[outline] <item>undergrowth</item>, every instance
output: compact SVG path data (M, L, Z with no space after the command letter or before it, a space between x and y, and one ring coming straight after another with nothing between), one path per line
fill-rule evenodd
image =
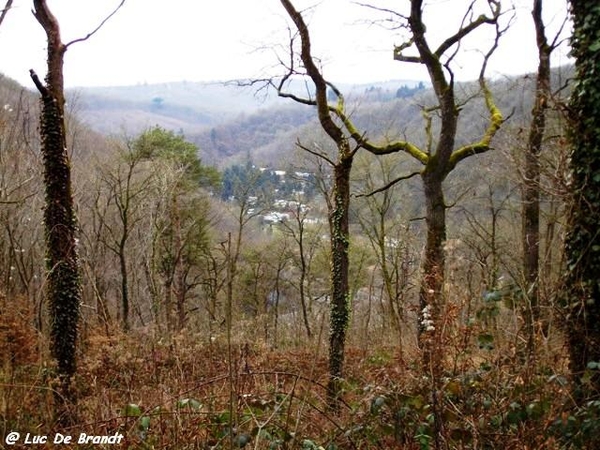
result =
M417 364L418 350L399 356L395 347L360 348L351 346L347 352L342 409L334 413L326 404L327 364L325 353L316 345L300 348L272 349L260 343L237 342L231 352L234 356L229 362L227 346L218 342L208 343L188 331L169 338L159 338L148 332L102 334L90 332L82 345L74 387L77 393L76 426L56 431L52 421L52 369L32 356L39 335L13 317L2 329L4 363L0 387L3 436L12 431L50 434L54 431L100 435L124 434L122 449L217 449L240 448L267 449L425 449L434 448L432 402L438 399L442 406L442 446L451 449L538 449L587 448L600 429L600 402L589 402L587 409L573 410L569 395L569 381L561 369L564 365L558 348L552 361L548 353L543 360L525 362L517 351L477 349L456 364L456 358L448 358L440 379L432 381Z

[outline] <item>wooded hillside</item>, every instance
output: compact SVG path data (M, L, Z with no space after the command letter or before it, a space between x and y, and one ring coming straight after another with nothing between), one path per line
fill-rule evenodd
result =
M290 0L280 0L290 20L289 63L273 78L226 83L179 83L67 90L65 115L47 113L60 103L48 76L42 83L32 70L33 90L0 75L0 412L3 443L30 444L29 436L115 436L122 448L483 449L595 449L600 424L599 363L593 355L597 287L589 270L600 247L593 226L596 194L585 191L597 172L594 145L596 118L586 118L596 96L590 64L553 67L545 80L543 72L490 79L484 69L504 31L501 1L484 2L485 14L467 13L457 32L434 46L426 39L422 0L412 0L408 11L397 16L411 37L393 49L396 61L426 66L430 79L350 86L327 80L311 45L311 25ZM51 118L64 125L66 143L57 150L72 182L73 243L56 242L49 227L49 212L64 220L66 208L48 192L48 184L64 185L49 165L48 147L58 135ZM480 77L472 82L454 82L455 49L479 27L489 27L494 35L482 52ZM56 249L75 255L77 307L62 302L58 260L49 262ZM62 341L57 316L76 320L75 356L56 356ZM589 49L586 21L578 22L578 49L590 62L600 50L597 38ZM557 42L542 40L541 0L533 0L541 59ZM47 2L36 0L36 14L44 28L59 25L43 14Z

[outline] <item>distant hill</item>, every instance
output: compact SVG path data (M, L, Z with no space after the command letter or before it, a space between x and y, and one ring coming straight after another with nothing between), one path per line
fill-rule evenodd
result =
M297 141L326 148L330 143L324 136L317 121L314 108L278 97L273 93L253 87L242 87L235 83L183 82L114 87L77 88L68 91L69 108L78 120L93 130L105 134L134 136L149 127L159 125L167 129L183 133L187 139L197 144L203 161L222 168L250 157L257 165L282 166L293 156ZM390 140L407 138L420 145L425 143L424 126L420 105L434 104L431 92L425 84L407 80L393 80L388 82L338 86L346 97L347 109L356 125L371 139ZM526 75L495 81L492 86L501 109L508 114L513 113L512 121L529 115L534 78ZM478 90L477 83L462 83L457 86L457 95L475 104L461 111L457 145L463 137L471 139L481 133L487 112L481 100L473 99ZM300 95L307 96L307 86L302 82L295 82L290 88ZM24 89L5 78L5 88L14 93ZM36 93L27 91L34 99Z
M160 124L176 123L186 125L191 131L203 126L220 124L237 116L241 113L247 113L279 105L283 106L289 104L289 100L278 98L273 91L261 90L254 86L241 86L236 82L215 82L211 83L182 81L180 82L114 87L85 87L70 89L68 94L77 104L84 119L92 119L90 125L101 131L111 132L124 128L136 130L147 125L148 120L156 120ZM419 83L415 81L400 80L366 85L342 85L338 86L346 93L368 93L372 98L384 96L391 98L403 86L414 86ZM303 83L297 82L294 89L304 94L305 87Z
M204 160L223 163L230 158L268 146L296 128L304 125L315 117L310 108L276 96L273 91L260 90L256 87L242 87L237 82L221 83L182 82L151 84L140 84L135 86L78 88L69 90L68 95L73 108L80 119L94 130L107 134L121 134L134 135L151 126L159 125L165 128L182 132L200 146ZM350 100L370 103L391 101L400 96L409 96L426 85L414 80L394 80L386 82L357 85L342 84L338 86ZM304 96L306 89L304 83L296 82L291 88Z
M183 81L183 82L131 86L79 88L69 90L69 95L77 105L77 109L83 120L96 130L106 133L118 133L124 131L130 134L135 134L150 126L160 125L168 129L181 130L187 133L197 131L205 127L221 123L243 112L255 110L260 107L262 101L249 89L221 83L195 83ZM272 101L268 98L261 100L266 103Z

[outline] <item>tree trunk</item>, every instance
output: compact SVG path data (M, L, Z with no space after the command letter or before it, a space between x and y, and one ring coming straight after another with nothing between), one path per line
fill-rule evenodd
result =
M129 318L129 300L128 277L126 256L125 249L125 239L123 239L119 248L119 263L121 279L122 321L122 327L124 331L129 331L130 327Z
M600 272L600 232L598 226L600 222L600 88L598 70L600 66L600 39L597 32L600 27L600 10L595 2L584 0L570 0L573 23L572 53L575 58L576 82L570 103L570 138L573 149L571 157L571 190L573 197L565 245L566 269L564 280L563 303L565 315L565 330L567 334L571 360L570 364L575 383L574 397L581 406L588 399L596 397L600 391L600 370L587 370L588 363L600 363L600 284L597 277ZM585 373L592 375L586 380Z
M76 373L76 346L78 333L79 309L81 297L79 263L76 250L76 221L73 204L69 156L67 150L64 111L63 61L66 48L61 40L58 22L48 9L44 0L34 0L34 15L46 32L48 43L48 71L44 86L32 70L31 76L42 97L41 123L40 128L42 148L46 202L44 213L48 277L46 288L51 321L51 351L57 362L59 381L55 394L57 421L67 423L73 420L73 414L69 407L75 400L74 395L71 390L71 377Z
M181 215L177 200L177 195L175 192L172 198L171 219L173 230L173 244L175 253L174 268L174 277L177 317L177 328L179 332L185 327L186 317L185 305L187 296L186 273L184 266L184 245L182 237L181 224Z
M173 306L173 278L171 274L167 272L164 282L164 307L166 327L169 332L174 331Z
M536 325L540 319L539 294L540 214L540 164L539 160L546 123L546 111L550 94L550 54L552 50L546 41L542 16L542 0L534 0L534 6L533 15L536 31L539 62L536 82L535 99L532 115L527 147L525 153L525 163L522 199L523 203L522 217L523 225L522 237L524 278L526 290L526 306L525 317L528 336L528 345L529 351L533 351L536 331Z
M438 321L443 299L444 269L445 262L444 245L446 238L446 209L443 192L442 183L437 174L426 173L422 177L424 185L426 204L426 216L427 232L425 252L422 270L419 298L420 313L419 330L419 338L423 351L423 360L425 368L434 362L433 356L435 339L440 327Z
M441 314L444 303L443 290L445 275L445 253L444 246L446 239L446 208L442 184L444 176L439 173L426 171L422 176L426 201L426 216L427 232L425 252L422 271L419 298L420 311L419 316L419 341L422 351L422 362L424 371L431 377L432 411L434 418L434 440L436 449L442 449L444 421L442 412L443 406L440 397L442 388L441 376L443 372L443 344L441 338Z
M329 404L335 408L339 398L343 373L345 341L349 318L349 214L350 192L350 176L352 165L352 158L342 158L334 168L334 182L332 200L329 214L331 241L331 283L332 287L330 317L330 333L329 366L330 377L328 386Z
M298 209L297 213L299 229L297 242L300 258L300 270L299 291L304 325L308 339L310 340L312 336L308 314L305 288L306 276L308 270L307 267L306 258L304 252L304 224L300 217L300 209Z
M401 322L402 318L401 307L396 305L399 298L399 287L398 278L399 274L395 267L392 268L394 273L393 277L388 264L386 235L385 224L385 217L381 214L378 233L378 240L377 244L381 260L380 263L385 292L387 298L388 314L393 331L397 334L399 346L399 354L402 355L402 327Z

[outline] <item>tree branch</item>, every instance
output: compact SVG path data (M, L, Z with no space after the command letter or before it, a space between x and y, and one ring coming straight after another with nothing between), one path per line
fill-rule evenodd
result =
M495 24L500 16L500 2L496 1L490 1L489 3L492 10L492 16L481 15L476 19L465 26L460 28L457 33L445 40L434 53L439 58L451 47L459 42L469 34L484 24ZM469 9L472 9L473 3L472 2Z
M422 171L417 171L408 175L402 176L395 179L391 181L382 187L375 190L367 194L360 194L355 197L359 197L357 198L364 197L369 197L381 192L387 191L390 188L401 181L409 179L422 174Z
M504 118L501 112L495 103L494 99L485 79L485 74L489 60L497 48L501 37L509 26L501 29L497 21L495 22L496 32L494 43L485 55L479 76L479 82L481 91L484 97L486 106L490 115L488 126L483 136L479 142L461 147L452 153L449 160L449 166L451 170L461 161L470 156L483 153L489 150L491 141L504 122Z
M13 0L7 0L5 7L0 14L0 25L1 25L5 18L8 12L11 8L12 6Z
M280 97L289 98L299 103L317 107L319 120L326 133L338 144L348 135L356 144L355 149L347 156L352 157L360 147L374 154L383 155L403 151L425 165L429 162L429 155L412 143L403 141L394 142L386 145L376 145L368 141L365 135L358 130L345 112L345 100L343 95L337 87L325 79L315 64L311 52L311 45L308 29L300 13L295 9L290 0L280 0L282 4L295 24L301 39L301 59L307 74L311 79L316 87L315 98L304 98L290 92L284 92L283 85L296 73L293 67L293 38L290 39L290 67L279 83L271 83L277 90ZM337 97L337 105L331 105L327 100L327 88L331 89ZM299 145L303 149L315 155L325 159L322 154L317 153ZM343 128L334 123L334 116L342 122ZM412 40L400 46L404 48L410 47Z
M393 59L397 61L404 62L422 64L423 62L421 58L417 56L407 56L402 53L405 50L411 47L414 43L414 39L412 38L407 41L399 45L394 47Z
M336 165L328 156L323 153L318 152L307 147L302 144L301 143L299 139L296 143L297 146L303 150L321 159L326 161L327 163L333 167Z
M311 52L311 43L308 28L301 14L295 8L290 0L280 0L296 27L301 38L301 58L308 75L315 85L316 91L316 101L319 121L327 134L337 143L341 142L345 138L343 132L334 122L330 114L330 109L327 100L327 83L313 60Z
M373 154L380 155L395 153L402 151L408 154L423 164L428 164L429 156L415 145L406 141L398 141L379 146L372 143L362 134L357 129L349 118L345 115L343 111L338 108L335 111L356 144Z
M69 47L70 45L88 40L91 37L99 31L121 8L124 4L126 0L121 0L120 4L103 20L101 22L96 28L85 36L81 38L75 39L66 44L65 47Z
M42 83L38 76L33 69L30 69L30 76L36 87L42 96L42 97L46 98L49 94L49 92L45 85Z

